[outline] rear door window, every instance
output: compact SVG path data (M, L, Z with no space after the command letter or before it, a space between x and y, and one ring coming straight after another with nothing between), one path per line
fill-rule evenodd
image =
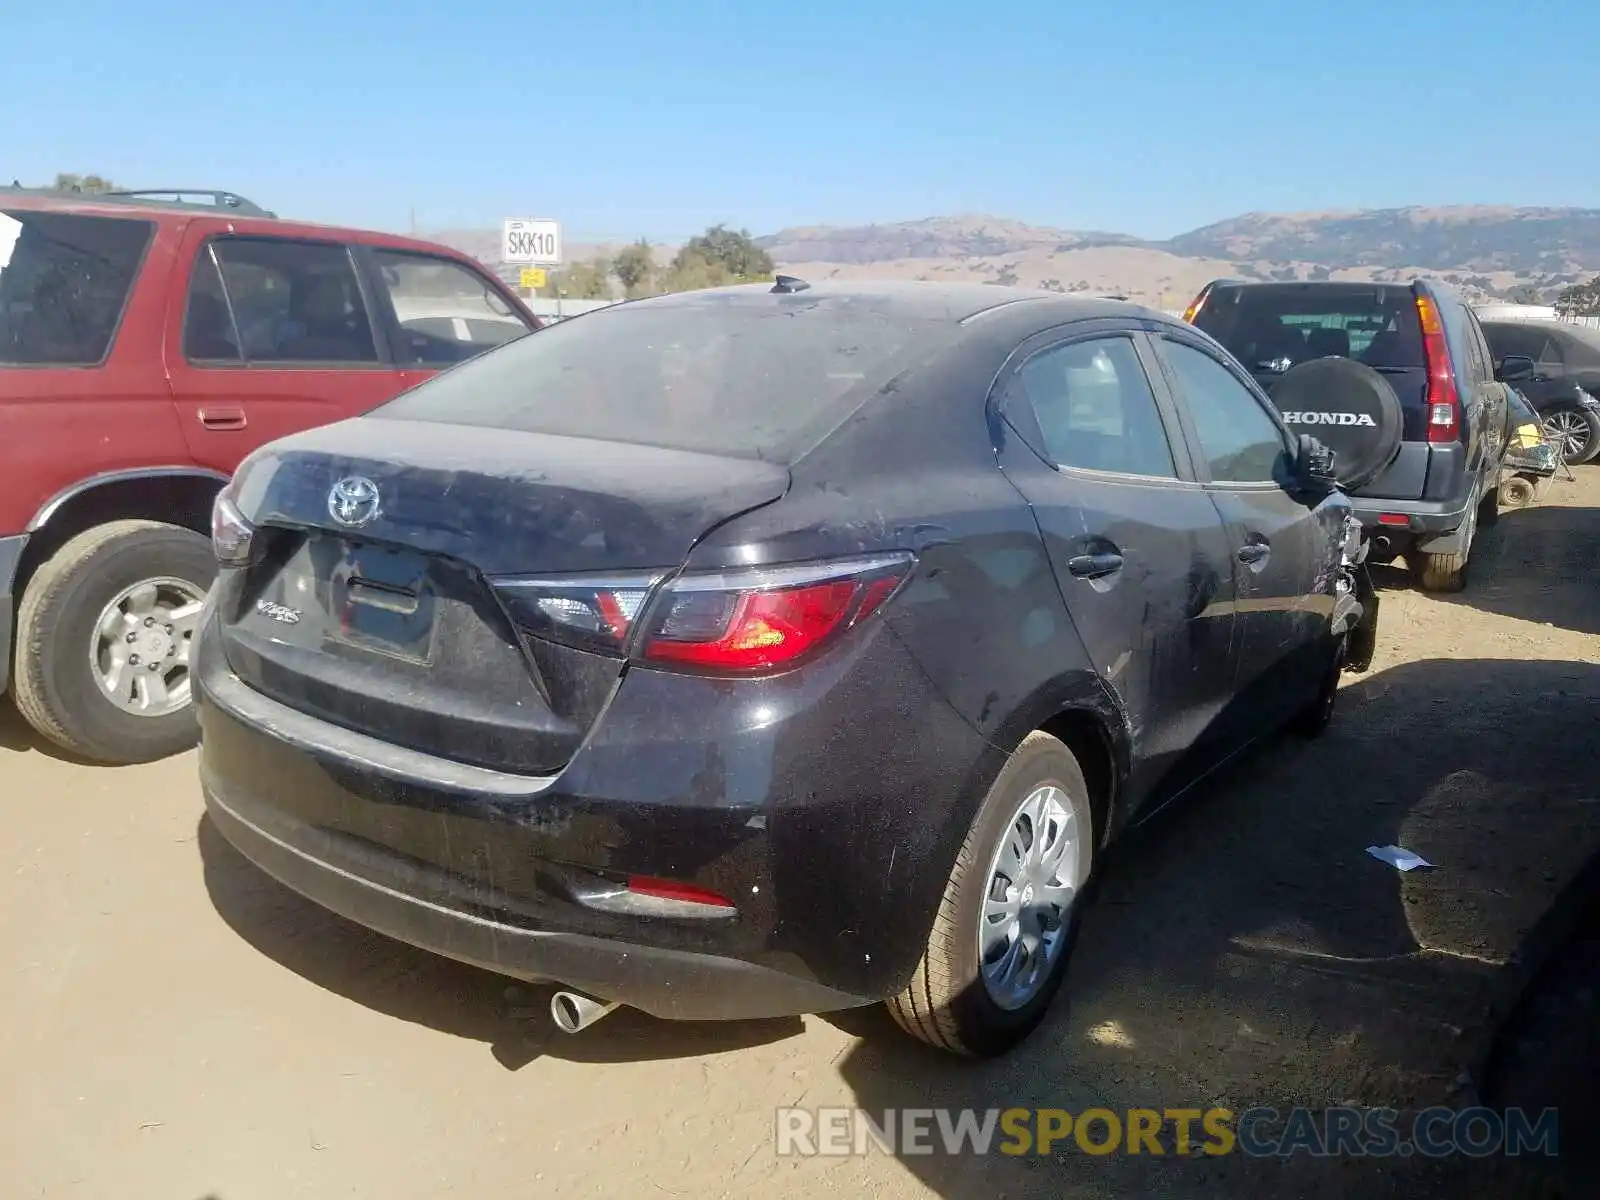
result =
M1166 478L1177 477L1172 452L1149 381L1132 340L1127 337L1105 337L1042 350L1022 366L1011 384L1033 408L1047 455L1058 466Z
M277 366L353 366L377 364L380 360L369 313L348 251L343 245L282 239L229 237L215 240L211 246L243 357L248 363ZM196 287L204 286L203 264L196 278Z
M155 227L151 221L56 212L11 210L0 212L0 365L94 367L107 358Z
M371 259L400 329L403 360L408 366L447 367L525 335L532 327L482 275L456 261L419 254L373 249Z
M1193 323L1218 341L1252 372L1268 371L1281 373L1297 363L1328 356L1350 357L1378 368L1422 368L1425 361L1414 295L1409 287L1328 287L1287 285L1214 286Z

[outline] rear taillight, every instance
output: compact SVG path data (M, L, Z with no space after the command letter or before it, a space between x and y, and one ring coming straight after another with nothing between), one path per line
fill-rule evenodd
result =
M683 574L661 585L664 573L549 577L501 577L492 582L515 624L526 633L582 649L698 671L744 673L784 668L807 656L881 607L907 575L914 558L908 554L890 554L799 565Z
M1431 443L1449 443L1458 440L1461 427L1461 406L1443 326L1437 306L1429 296L1419 295L1415 300L1423 337L1423 345L1427 376L1427 441Z
M650 663L716 673L748 673L787 668L812 655L880 608L908 576L913 560L907 553L793 566L683 575L670 582L651 604L634 653Z
M529 633L588 650L619 655L624 654L637 617L661 576L632 574L549 578L502 578L493 583L506 604L514 623Z
M1211 289L1211 285L1207 285L1196 297L1184 311L1182 319L1187 323L1193 323L1198 314L1202 309Z
M226 489L215 499L212 515L211 528L213 551L220 566L233 568L248 565L251 554L254 529L233 503Z

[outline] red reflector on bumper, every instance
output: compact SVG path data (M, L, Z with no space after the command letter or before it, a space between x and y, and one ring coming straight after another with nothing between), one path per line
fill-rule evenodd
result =
M1405 527L1409 525L1409 518L1402 514L1381 514L1378 519L1379 523L1383 525Z
M691 904L697 904L721 908L734 908L730 900L715 892L692 884L662 878L639 876L630 876L627 883L628 891L639 895Z

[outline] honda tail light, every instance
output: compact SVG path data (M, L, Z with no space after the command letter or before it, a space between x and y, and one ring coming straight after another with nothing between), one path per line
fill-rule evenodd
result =
M496 590L503 598L514 622L526 632L580 648L618 655L624 654L637 618L660 575L629 575L551 577L547 578L503 578L494 581Z
M234 568L248 565L251 557L254 529L234 505L226 489L217 495L213 507L211 529L213 552L220 566Z
M1436 304L1429 296L1419 295L1415 300L1422 331L1424 356L1427 373L1427 441L1431 443L1450 443L1458 440L1461 426L1461 403L1450 359L1442 321Z
M814 653L881 607L908 576L914 559L907 553L802 565L683 575L668 583L651 604L634 653L647 662L717 673L749 673L789 667Z

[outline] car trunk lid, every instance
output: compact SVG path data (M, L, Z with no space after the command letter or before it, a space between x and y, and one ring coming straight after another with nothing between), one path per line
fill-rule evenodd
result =
M556 642L532 632L510 599L508 576L561 577L599 573L657 576L672 572L711 527L782 497L790 476L773 463L592 439L369 417L316 430L275 444L245 465L232 490L236 506L258 528L256 553L229 588L222 641L229 666L244 682L275 699L349 729L474 765L533 775L557 770L569 759L602 709L623 670L622 653Z

